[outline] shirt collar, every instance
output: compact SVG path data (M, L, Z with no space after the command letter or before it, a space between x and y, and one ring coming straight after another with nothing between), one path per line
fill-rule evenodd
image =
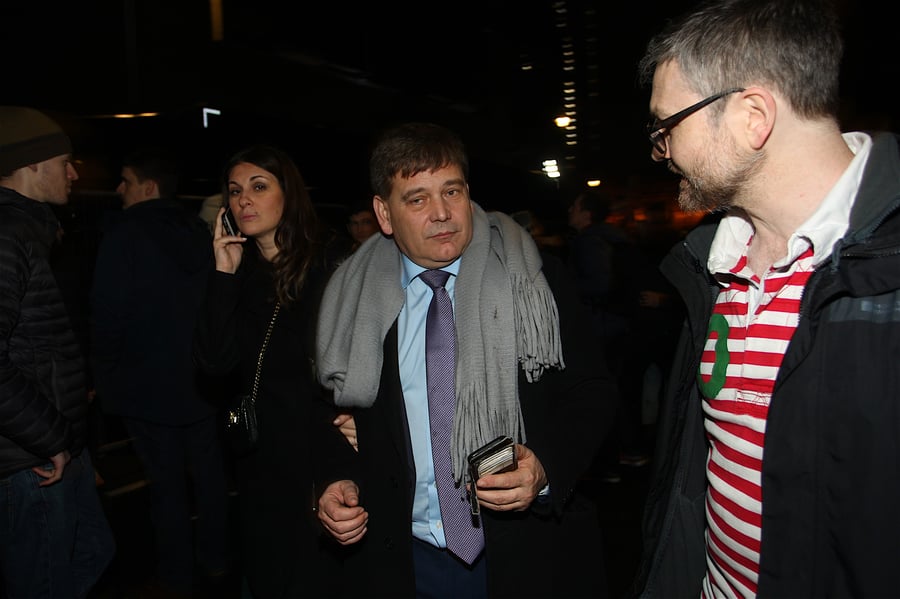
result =
M774 263L772 267L783 267L794 261L811 245L814 253L813 264L818 265L829 257L834 244L844 235L849 224L849 216L859 188L865 165L872 146L871 136L861 132L843 133L843 139L855 156L848 167L822 201L816 210L789 238L787 255ZM748 244L753 232L751 224L741 216L727 213L721 220L711 247L707 266L711 273L728 273L746 253Z
M845 233L849 225L850 213L856 198L865 167L872 145L872 140L869 135L859 132L853 132L842 135L845 141L855 156L848 167L838 181L825 197L816 211L797 229L788 242L788 261L795 259L800 254L796 250L804 238L812 245L814 253L813 264L817 265L828 259L835 244ZM781 261L774 266L782 265Z
M423 272L428 269L418 265L411 260L405 255L401 253L402 266L401 281L401 287L405 290L411 282ZM449 273L454 276L458 275L460 263L460 259L458 257L453 263L441 269Z

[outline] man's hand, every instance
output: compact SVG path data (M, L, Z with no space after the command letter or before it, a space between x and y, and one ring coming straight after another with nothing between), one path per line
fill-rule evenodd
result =
M63 475L66 464L70 461L71 457L68 451L65 450L49 458L53 466L48 469L38 466L32 468L32 471L46 480L42 481L39 486L43 487L51 485L61 480Z
M368 514L359 504L359 488L353 481L347 480L333 482L328 486L319 498L318 505L318 516L325 529L342 545L349 545L357 542L363 537L367 530Z
M543 467L534 452L522 444L516 444L518 466L516 470L504 473L484 475L476 481L478 500L482 507L497 511L522 511L528 508L540 491L547 483L546 475Z

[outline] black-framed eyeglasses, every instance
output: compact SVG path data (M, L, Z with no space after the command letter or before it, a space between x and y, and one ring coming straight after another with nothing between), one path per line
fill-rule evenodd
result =
M655 119L647 124L647 131L650 142L653 147L653 156L660 159L666 155L668 151L668 142L667 140L669 131L686 118L708 105L728 95L735 93L744 91L744 88L733 88L728 90L712 95L662 120Z

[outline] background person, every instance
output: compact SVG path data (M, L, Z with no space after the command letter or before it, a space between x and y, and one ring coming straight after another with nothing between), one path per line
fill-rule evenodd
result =
M725 212L719 222L697 228L664 259L663 269L685 300L687 314L659 424L655 472L645 516L644 555L635 590L646 597L821 596L884 597L896 595L895 556L900 554L900 477L897 356L900 349L900 215L900 138L890 133L841 132L837 116L842 42L835 8L822 0L720 0L700 5L651 40L640 66L646 81L652 79L650 138L653 158L681 177L678 200L682 209Z
M597 188L576 193L568 211L568 224L573 233L569 240L568 263L581 299L591 314L591 326L596 339L602 340L603 352L617 380L620 392L614 434L610 436L598 459L601 481L612 483L621 482L620 466L639 467L646 465L649 460L643 437L641 409L644 373L651 362L663 335L662 329L647 311L641 309L640 292L651 284L658 267L648 260L642 248L625 228L608 220L612 210L613 198Z
M211 236L214 234L216 222L221 208L223 204L223 196L220 192L205 197L201 203L198 211L198 215L207 225Z
M195 550L200 570L213 579L221 579L226 568L226 494L225 473L218 433L217 410L192 356L193 334L212 260L211 239L205 223L177 197L178 168L170 153L161 148L148 147L135 150L124 158L117 192L122 199L122 211L109 220L98 250L91 300L92 358L95 387L104 412L121 417L149 481L150 513L155 535L158 582L164 589L186 595L192 593ZM195 545L192 515L197 514Z
M374 210L370 201L356 203L348 210L347 225L347 229L353 241L350 250L351 252L356 250L360 245L370 237L380 232L380 231Z
M7 597L85 597L106 569L115 554L115 543L95 488L94 471L86 443L88 405L85 362L48 260L52 246L58 241L59 223L50 206L67 204L73 181L79 179L71 157L71 142L59 125L45 114L29 107L0 106L0 489L0 509L4 523L0 528L0 574Z
M510 217L520 225L530 234L544 257L551 255L565 263L567 252L567 241L565 235L558 233L553 233L548 231L543 220L532 209L525 209L515 211L510 213Z

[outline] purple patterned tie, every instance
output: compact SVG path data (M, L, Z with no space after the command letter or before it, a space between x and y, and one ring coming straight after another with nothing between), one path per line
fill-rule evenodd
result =
M454 318L451 300L444 286L451 274L440 270L426 270L418 276L433 289L434 294L428 310L426 324L426 350L427 384L433 462L443 526L448 550L468 564L472 564L484 548L483 532L477 519L472 515L465 489L465 484L455 485L452 469L451 444L455 405L455 368L456 346Z

